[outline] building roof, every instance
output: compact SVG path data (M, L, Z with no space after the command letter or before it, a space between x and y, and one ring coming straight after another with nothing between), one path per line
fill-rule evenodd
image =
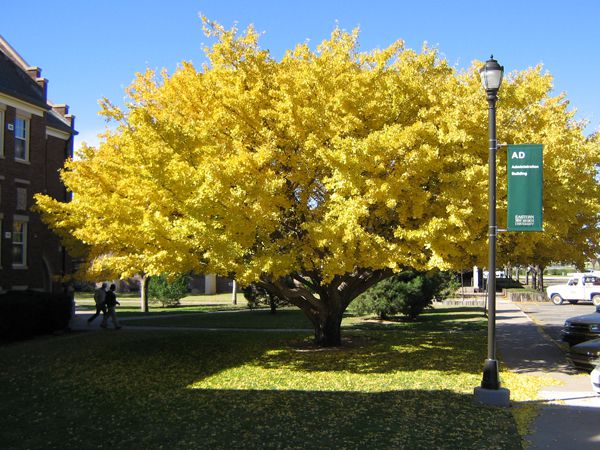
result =
M25 69L18 64L6 48L7 44L0 35L0 92L4 93L11 96L43 108L48 109L43 90L25 71Z
M39 69L29 66L26 62L8 43L0 34L0 92L10 96L47 110L46 117L47 126L72 134L77 134L70 124L68 120L60 114L52 109L52 105L47 101L44 89L29 75L28 71L35 70L39 73Z
M46 121L47 125L53 128L69 133L74 134L78 134L78 132L72 129L71 125L67 122L66 122L65 118L58 113L52 109L49 109L46 114Z

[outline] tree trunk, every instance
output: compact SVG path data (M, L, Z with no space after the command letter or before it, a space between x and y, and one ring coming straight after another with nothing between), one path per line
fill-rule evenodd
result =
M269 300L270 312L272 314L276 314L277 311L276 306L277 308L276 302L273 297L269 296Z
M539 277L539 281L538 286L540 292L543 292L544 288L544 277L543 279L544 266L538 266Z
M341 323L343 316L343 312L337 312L331 311L327 314L322 314L315 326L315 340L316 344L324 347L341 346Z
M148 302L148 286L150 277L146 275L142 275L142 278L140 282L140 291L141 311L143 312L147 312L149 311Z
M237 284L235 278L232 283L232 303L233 305L237 305Z
M314 328L315 343L321 346L328 347L341 345L341 323L344 312L352 300L373 285L393 274L390 269L373 270L361 268L356 268L352 273L336 276L327 284L322 283L322 274L316 270L308 273L294 273L289 276L275 280L266 279L260 282L261 286L271 294L288 301L301 309L312 323Z

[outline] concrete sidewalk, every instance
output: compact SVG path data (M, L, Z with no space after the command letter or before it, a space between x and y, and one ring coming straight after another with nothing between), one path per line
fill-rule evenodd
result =
M595 394L591 388L589 375L578 372L570 366L564 351L548 336L544 334L515 303L497 301L497 320L496 324L498 352L502 360L502 364L516 372L534 375L547 375L561 382L561 386L548 386L540 392L541 410L532 427L532 433L525 438L529 443L528 449L600 449L600 395Z
M93 312L85 311L79 311L75 310L75 315L71 319L69 325L70 329L74 331L86 331L99 330L103 319L102 313L91 323L87 323L87 319L93 315ZM109 326L114 329L112 322L113 321L109 321L110 325Z

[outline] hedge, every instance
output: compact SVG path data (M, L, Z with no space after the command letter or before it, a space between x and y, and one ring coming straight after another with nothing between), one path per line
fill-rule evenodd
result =
M10 291L0 295L0 339L11 341L31 338L36 335L48 334L67 329L72 313L72 300L67 294L54 294L45 292L27 291Z

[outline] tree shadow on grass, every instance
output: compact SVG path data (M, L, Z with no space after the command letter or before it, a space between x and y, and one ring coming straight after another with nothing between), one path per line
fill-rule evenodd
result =
M344 344L340 347L326 348L317 347L309 341L293 341L287 347L276 352L267 352L253 362L265 368L283 368L296 371L312 372L333 371L343 371L360 374L382 374L403 371L440 370L453 373L468 372L472 373L480 370L479 363L484 360L483 350L471 333L455 333L444 331L396 331L392 333L372 331L368 335L360 332L346 333L343 339ZM478 365L474 366L472 361L477 361Z
M248 310L203 312L193 311L189 312L181 311L176 314L163 313L139 317L124 317L122 321L126 326L152 326L175 327L220 328L261 329L311 329L312 325L301 310L281 310L274 314L265 309Z
M484 330L486 323L482 311L476 308L449 308L442 311L433 310L423 313L414 320L410 320L399 315L388 320L380 320L375 317L360 318L349 314L348 317L355 317L356 322L343 324L343 330L363 329L372 330L391 330L395 329L418 330L441 330L452 331L456 330L469 331ZM450 309L453 313L447 313Z
M430 370L480 374L480 349L471 341L478 335L435 331L424 334L412 331L388 333L349 333L346 345L339 349L316 349L304 340L276 334L237 334L165 331L160 333L90 333L78 338L24 343L0 350L0 384L7 386L0 403L0 412L4 418L0 439L0 448L88 448L100 446L122 448L278 448L521 448L508 410L490 409L474 404L471 394L459 394L432 386L428 390L393 388L389 391L372 393L343 390L191 389L190 384L211 376L224 377L246 365L269 369L288 369L312 376L315 371L343 371L360 374L386 374L398 371ZM518 329L508 328L505 333L516 335Z
M53 448L72 449L105 447L110 448L201 448L220 449L243 448L275 448L320 449L345 448L476 449L487 448L520 449L522 445L509 410L488 408L474 403L472 395L440 390L398 390L380 393L248 390L182 390L146 391L144 384L125 390L116 383L114 395L97 400L85 397L83 391L73 392L70 402L86 409L86 415L78 417L79 410L66 409L61 414L42 416L39 421L16 421L13 415L6 420L0 442L6 448Z
M367 333L357 331L343 333L343 346L326 348L315 346L312 337L294 337L286 334L268 333L185 332L167 331L156 333L149 332L107 333L111 339L110 347L111 359L119 361L125 366L143 367L151 380L155 373L180 373L193 377L186 382L192 383L228 369L243 366L247 364L265 369L282 369L305 372L347 372L359 374L380 374L427 370L444 371L452 373L479 373L484 356L484 348L480 343L477 333L428 330L399 330L392 332L371 331ZM106 353L105 349L101 349L99 354Z

